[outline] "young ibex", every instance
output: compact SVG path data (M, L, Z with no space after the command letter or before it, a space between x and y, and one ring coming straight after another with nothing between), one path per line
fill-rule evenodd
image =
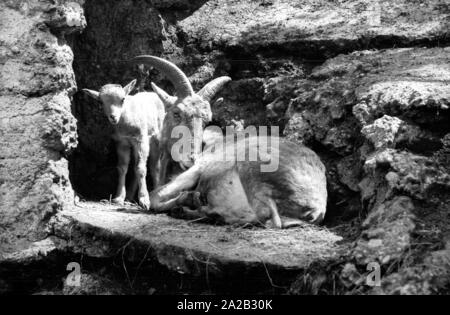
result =
M164 106L158 96L154 93L144 92L138 93L132 96L128 94L133 90L137 80L134 80L123 88L119 85L113 84L104 85L99 92L87 89L82 90L95 99L102 102L104 111L110 123L114 125L115 132L113 137L117 142L118 166L119 177L117 191L112 202L122 204L126 197L132 201L138 187L138 202L145 209L149 209L150 203L146 182L147 167L147 160L149 160L150 172L151 177L154 188L158 187L159 179L159 139L165 113ZM130 153L132 153L135 161L135 177L132 185L127 194L125 186L125 180L130 160Z
M325 168L320 159L314 152L303 146L275 137L254 136L245 138L240 138L236 141L225 141L223 148L216 145L214 150L206 150L190 169L181 174L168 184L152 192L150 196L152 209L160 212L170 210L177 206L189 206L197 209L193 212L185 209L185 212L198 217L205 216L215 218L219 217L225 223L242 225L249 224L264 224L269 220L275 228L287 228L292 226L301 225L301 220L313 223L320 223L325 215L327 199ZM230 151L243 149L247 158L251 155L250 150L256 150L260 157L255 160L226 159L224 152ZM271 159L277 159L278 167L273 171L263 172L261 166Z
M147 55L143 55L132 58L132 63L137 64L145 64L154 67L169 79L175 88L176 96L171 96L153 83L151 84L154 91L159 97L165 106L166 114L163 124L160 141L161 159L160 184L164 184L169 177L168 170L175 164L171 152L174 145L180 138L176 136L172 135L175 127L183 126L190 130L193 136L191 139L191 150L189 158L178 161L176 161L183 170L192 166L197 155L201 154L202 150L203 131L205 127L212 119L212 115L210 103L214 97L232 78L225 76L216 78L207 84L197 93L195 93L186 75L174 64L164 59L158 57Z

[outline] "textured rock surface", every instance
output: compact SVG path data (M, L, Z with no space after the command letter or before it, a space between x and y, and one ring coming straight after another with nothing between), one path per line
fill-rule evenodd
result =
M450 205L450 91L449 6L446 1L364 1L210 0L188 1L184 0L68 1L8 1L0 3L0 102L0 193L1 203L0 236L3 250L18 250L3 256L7 261L35 255L54 246L38 242L52 232L67 240L71 227L75 228L76 241L69 242L68 250L83 252L95 257L109 257L131 239L135 240L125 259L139 262L133 253L144 253L151 243L157 264L195 274L194 260L185 247L207 259L201 248L207 248L218 264L224 261L214 246L225 251L236 265L262 265L239 246L253 245L255 235L281 233L279 240L264 247L259 242L254 249L270 265L280 257L271 257L271 253L279 253L284 267L303 270L291 288L291 293L448 293L449 283ZM125 60L139 54L163 55L176 63L188 74L196 89L218 75L229 75L234 79L221 94L225 102L213 106L214 123L221 125L279 125L286 138L309 145L320 155L327 167L329 206L326 223L345 240L337 245L323 238L323 230L266 231L250 230L239 231L195 224L191 226L218 237L213 247L197 234L191 245L184 242L195 237L186 231L188 223L165 217L98 209L90 204L92 212L64 206L73 199L65 157L70 153L70 179L80 196L96 199L109 198L115 187L115 154L110 137L111 130L98 104L79 93L70 99L77 87L96 89L109 82L124 84L137 77L139 90L149 89L149 82L154 81L170 91L171 85L152 69L130 67ZM366 286L367 265L376 263L381 267L381 287ZM170 238L145 227L161 223ZM54 229L44 230L44 224L59 210L64 210L51 222ZM320 250L337 249L338 254L324 257ZM87 277L88 287L95 291L97 280ZM169 248L176 248L169 257L162 254ZM280 254L274 247L285 248ZM87 21L86 31L79 33Z
M40 259L40 258L48 256L51 253L56 250L57 246L52 238L47 238L40 241L35 242L30 245L26 249L9 253L1 253L0 260L3 264L7 263L22 264L26 264Z
M406 197L396 197L393 200L382 205L372 211L365 220L361 226L365 229L352 254L360 265L366 265L372 262L378 262L383 264L387 264L392 260L399 259L404 252L410 247L410 233L415 229L413 212L414 208L411 200Z
M367 211L368 215L361 224L362 230L342 267L342 283L346 290L365 287L365 267L370 263L378 263L391 279L372 293L425 292L436 292L438 286L419 289L425 282L435 283L439 273L430 271L422 284L410 275L419 271L414 266L439 270L445 267L445 262L440 261L441 265L432 265L427 257L430 251L439 249L445 252L445 241L448 237L448 201L450 194L450 180L446 160L446 136L450 125L449 100L450 50L446 48L396 49L377 51L364 51L338 56L317 67L305 81L301 94L290 103L287 114L291 117L285 130L287 137L312 144L319 142L323 153L334 152L333 159L326 160L332 191L341 200L350 195L348 189L359 192L361 205L358 211ZM347 212L352 209L348 201L330 210ZM439 283L439 289L443 289L446 279Z
M59 5L55 5L53 1L3 1L0 5L0 99L1 106L0 121L0 232L1 252L16 251L46 237L45 225L49 218L73 199L73 192L69 181L68 164L64 157L77 145L76 122L70 111L71 104L70 97L75 91L76 86L71 64L74 55L69 47L64 41L64 34L81 31L85 24L81 5L82 1L59 1Z
M302 88L296 90L298 96L290 102L287 114L290 118L285 131L287 137L313 146L318 143L326 155L332 153L333 159L326 160L329 176L329 180L338 199L344 199L348 189L355 190L355 183L361 180L360 176L364 162L369 165L374 158L368 154L375 149L391 148L404 149L427 155L443 146L439 139L446 133L449 116L448 105L449 100L448 77L450 70L448 63L450 56L448 48L435 48L431 49L402 49L379 51L364 51L336 57L315 68L308 79L304 80ZM344 164L352 156L353 165ZM341 165L348 165L348 170L342 170ZM402 84L406 89L399 89Z
M313 56L317 54L331 56L337 53L382 46L394 41L401 45L413 43L435 41L448 36L448 4L441 0L427 1L408 1L404 0L371 2L367 1L313 1L261 0L249 2L235 0L213 0L208 2L191 16L180 23L184 30L192 40L204 49L219 47L223 49L234 48L246 50L269 49L278 49L295 51L305 56Z

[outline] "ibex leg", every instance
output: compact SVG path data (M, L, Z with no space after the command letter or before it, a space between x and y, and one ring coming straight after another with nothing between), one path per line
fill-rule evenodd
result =
M167 176L168 168L170 164L171 158L169 154L165 151L164 150L161 154L160 163L159 183L159 185L163 185L166 184L167 180ZM156 187L153 188L156 189Z
M128 143L121 141L117 141L117 148L118 162L117 166L118 174L118 184L116 194L112 202L120 204L123 204L126 196L126 192L125 181L129 163L130 161L130 147Z
M150 167L149 171L151 178L153 187L153 190L158 188L160 184L160 176L161 166L160 168L161 162L160 163L159 145L158 140L154 137L153 136L150 140L149 167Z
M167 211L176 206L182 204L187 196L186 194L181 194L183 191L192 190L196 185L200 176L200 170L198 166L194 165L193 167L178 176L173 180L169 183L155 190L151 194L151 206L155 211L160 212Z
M147 211L150 207L150 201L146 183L147 165L147 161L149 154L150 144L148 138L145 138L140 141L133 144L134 148L133 152L135 160L135 174L137 178L138 184L138 201L141 206Z

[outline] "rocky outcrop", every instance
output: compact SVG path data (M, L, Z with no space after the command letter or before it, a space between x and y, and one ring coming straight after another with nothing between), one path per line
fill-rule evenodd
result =
M140 88L148 88L149 80L155 80L170 90L165 80L148 69L130 69L123 60L141 53L160 54L177 63L189 76L194 85L199 87L217 75L229 75L234 79L219 96L224 98L224 102L213 106L214 123L221 125L280 125L285 137L305 144L317 151L327 166L329 200L327 224L343 227L341 232L347 239L345 243L350 249L330 267L319 266L322 291L314 284L316 292L327 292L327 272L339 275L343 291L366 292L371 288L364 285L367 263L378 263L384 272L383 286L372 292L396 292L409 281L406 265L428 264L424 254L435 250L441 258L448 232L444 225L448 192L448 153L449 93L449 49L434 47L447 45L449 8L441 1L416 2L404 1L358 1L336 2L322 1L293 3L289 1L233 1L211 0L173 7L171 11L145 0L130 8L125 3L107 7L100 2L88 2L85 7L89 26L87 32L76 38L75 50L80 59L74 63L80 85L96 87L111 81L124 84L136 76L140 79ZM114 162L107 123L97 105L82 96L76 96L74 111L79 121L81 145L71 160L72 170L80 170L73 179L81 192L104 198L113 190ZM124 39L102 41L104 34ZM83 190L83 187L102 187L102 191ZM402 279L396 288L393 279Z
M325 152L333 151L333 160L326 160L331 186L340 188L334 191L341 200L349 195L349 190L358 192L361 203L360 211L368 212L366 219L361 223L362 231L345 260L354 262L351 268L346 263L343 273L345 279L354 279L353 285L361 285L361 277L348 276L350 270L364 269L370 263L377 262L387 273L393 273L392 265L406 266L413 261L428 264L421 241L432 228L435 233L432 246L443 249L449 230L425 213L434 209L434 215L442 218L448 210L446 203L450 195L450 179L447 167L436 156L442 157L450 120L449 101L450 50L446 48L419 48L356 52L331 59L315 69L305 81L298 97L289 104L288 113L291 117L285 130L287 137L307 143L319 143ZM393 293L403 285L408 286L406 278L402 278L396 289L391 283L386 290L377 289L376 292ZM405 272L400 266L399 276ZM339 208L332 208L328 211L339 211ZM349 204L343 203L345 212Z
M77 146L76 121L71 113L71 97L76 91L75 77L72 68L73 52L63 39L65 34L81 31L85 25L84 15L81 7L82 1L59 1L57 6L53 1L3 1L0 5L0 95L1 110L0 117L0 232L1 254L26 248L31 243L46 238L45 225L52 215L72 201L74 194L69 181L68 164L64 157Z
M2 256L6 260L37 255L41 248L63 248L93 257L112 257L131 240L126 260L137 263L148 250L156 263L171 271L195 275L199 264L194 257L210 262L210 258L223 270L268 267L302 271L290 289L290 293L448 293L449 275L450 130L449 5L441 1L335 1L239 0L83 1L8 1L0 3L0 64L1 68L0 159L0 235L3 251L16 251ZM115 154L110 137L111 129L99 105L76 91L76 87L97 89L107 83L125 84L138 77L138 90L150 90L149 83L153 80L170 92L170 84L161 75L148 68L130 67L126 60L138 54L162 55L175 62L187 73L195 88L220 75L229 75L234 79L220 95L225 101L213 105L214 123L221 126L278 125L285 137L313 148L326 164L329 196L326 223L333 231L299 229L286 232L246 230L242 232L222 227L194 226L215 240L211 246L204 237L188 234L193 227L172 218L124 212L93 204L86 209L65 206L73 201L71 182L80 196L93 199L109 198L115 187ZM368 266L379 266L381 274L381 287L367 286ZM48 233L56 235L61 243L48 245L47 240L28 247L28 243L43 239ZM344 237L340 243L335 233ZM277 241L268 240L276 234Z
M399 46L436 42L448 36L448 5L438 0L424 2L420 1L411 2L406 0L386 1L313 1L261 0L249 2L237 0L213 0L208 2L188 18L179 23L193 44L206 51L216 49L224 50L231 49L241 49L245 51L271 50L275 54L279 54L274 50L279 49L283 53L287 51L293 55L330 57L338 53L343 53L376 47L391 46L394 41Z
M449 97L448 90L448 69L449 49L399 49L395 50L357 52L347 55L342 55L329 60L322 66L315 68L308 79L304 80L301 89L296 90L297 97L290 102L287 115L291 117L285 130L286 137L312 145L316 143L335 155L328 165L331 181L337 186L344 184L348 189L355 190L355 183L359 178L351 180L350 175L359 176L364 167L367 171L374 156L369 156L371 151L381 152L390 148L406 149L416 153L428 155L442 146L440 139L445 133L449 115L448 108ZM348 160L350 155L355 162L345 174L336 170L335 175L330 173L332 169Z

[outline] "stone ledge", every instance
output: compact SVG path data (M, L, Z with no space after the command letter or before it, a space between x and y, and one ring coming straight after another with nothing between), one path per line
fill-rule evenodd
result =
M304 270L314 262L330 260L338 255L339 247L336 243L343 238L325 229L309 225L287 230L255 229L246 229L227 226L215 226L172 218L162 214L156 215L139 212L136 207L128 206L122 208L108 204L85 202L59 213L51 222L55 236L67 241L66 245L70 251L94 257L107 258L122 254L127 260L138 263L146 260L153 260L171 270L195 275L203 273L206 264L208 272L220 274L240 270L249 271L263 269L267 270L294 271Z
M58 241L51 237L39 241L31 243L28 247L14 252L0 252L0 264L26 264L38 261L46 257L50 254L56 251L58 245L56 244Z

